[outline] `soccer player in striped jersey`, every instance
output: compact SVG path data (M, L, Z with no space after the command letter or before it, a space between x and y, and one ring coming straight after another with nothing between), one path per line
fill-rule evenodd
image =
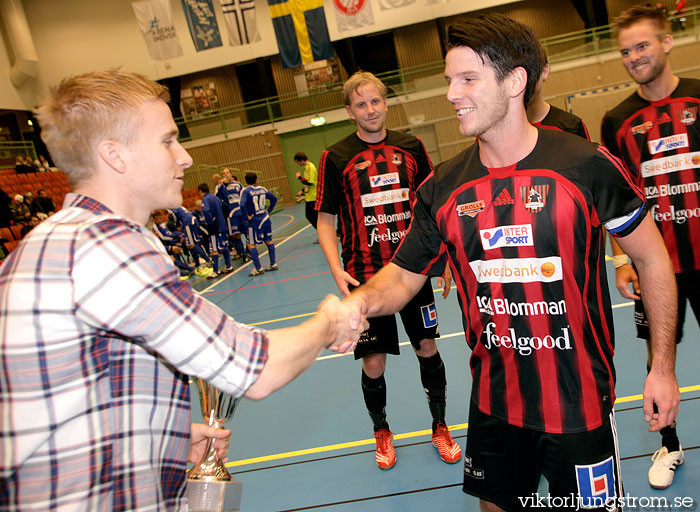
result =
M680 397L674 371L675 290L667 284L673 277L673 268L641 194L620 162L604 148L568 133L538 128L529 123L525 110L544 66L533 30L502 15L485 15L449 27L445 74L448 84L447 99L453 106L462 136L479 138L475 144L440 165L418 190L411 225L392 261L348 298L370 316L383 315L401 308L431 276L441 275L448 261L456 282L470 356L473 381L464 472L463 490L480 498L482 510L532 510L541 475L548 479L550 496L569 501L568 507L604 510L622 497L616 427L613 410L615 377L612 312L605 274L604 227L618 238L619 244L637 261L643 285L652 292L649 302L654 360L644 388L644 414L652 430L663 428L674 420Z
M673 46L670 23L664 14L656 8L633 7L616 18L615 23L622 60L629 74L640 86L635 92L606 114L602 123L603 143L626 164L636 184L643 189L652 215L660 231L674 266L678 295L678 325L676 341L681 341L687 301L691 303L696 319L700 319L700 124L697 118L700 111L700 80L674 76L667 57ZM621 248L612 241L618 291L626 298L635 300L634 316L639 338L647 340L648 353L647 368L652 367L653 359L648 320L645 312L648 292L640 286L637 272ZM685 462L675 424L661 430L662 446L652 457L653 463L648 475L650 486L665 489L673 482L676 468Z
M344 84L344 95L347 112L357 127L357 131L324 151L320 163L316 207L319 211L317 230L321 246L339 290L344 295L349 295L349 287L363 283L389 262L412 220L412 205L417 187L432 172L432 165L422 142L416 137L386 129L386 86L371 73L358 72ZM452 439L445 421L447 384L444 365L434 339L439 336L437 312L431 284L427 281L414 299L400 312L403 324L418 358L421 378L432 417L433 444L444 462L455 463L461 459L461 449ZM390 469L395 465L397 458L386 413L386 353L399 354L398 332L394 312L381 318L374 318L355 351L355 359L362 358L361 382L364 400L373 424L376 446L375 460L381 469ZM343 270L339 256L335 225L336 214L340 219Z

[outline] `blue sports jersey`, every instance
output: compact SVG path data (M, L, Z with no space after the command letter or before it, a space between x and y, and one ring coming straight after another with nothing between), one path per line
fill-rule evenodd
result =
M261 219L268 215L274 208L277 202L277 197L265 188L259 185L252 185L245 188L242 193L240 202L241 210L248 219L255 220ZM269 210L266 207L266 202L269 198L270 203Z
M202 199L202 210L204 214L207 227L210 235L217 233L227 233L227 227L223 213L222 202L217 197L210 193L206 193ZM212 227L216 227L219 228L212 233Z
M200 222L195 216L184 207L181 206L173 210L173 212L178 221L179 226L181 226L189 245L200 244L202 241L202 234Z
M241 183L237 181L233 181L227 184L222 184L217 191L217 197L229 207L229 216L241 215L240 206L240 200L243 187Z

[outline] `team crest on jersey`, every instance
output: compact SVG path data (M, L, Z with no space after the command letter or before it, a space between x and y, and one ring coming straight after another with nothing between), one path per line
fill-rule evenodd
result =
M686 125L690 125L696 122L698 107L688 107L679 111L679 116L682 123Z
M521 197L526 209L534 213L540 212L546 204L549 189L549 185L529 185L531 186L520 187Z
M369 161L363 161L355 165L355 169L356 171L363 170L367 168L371 165L371 162Z
M614 470L614 461L612 456L607 459L599 463L588 465L575 465L579 498L579 505L581 509L598 508L602 508L605 504L615 500L616 496L616 490Z
M499 206L510 205L515 204L515 201L510 194L507 189L503 189L493 202L494 206Z
M437 325L438 321L437 313L435 303L433 303L425 306L421 306L421 309L424 327L429 328L435 327Z
M393 154L392 155L392 164L397 166L402 164L402 155L400 154L395 153Z
M653 125L651 121L647 121L639 125L634 126L630 129L634 135L638 135L646 133L647 131L651 129Z
M485 206L485 200L481 200L477 201L463 204L457 204L456 209L458 216L463 216L467 215L473 218L479 213L484 210Z

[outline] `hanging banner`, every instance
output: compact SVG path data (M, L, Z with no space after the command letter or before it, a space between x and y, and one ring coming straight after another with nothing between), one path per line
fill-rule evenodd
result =
M334 58L334 53L328 32L322 0L268 0L268 5L274 28L283 68L294 68L314 61Z
M388 10L401 7L406 6L413 4L416 0L379 0L380 8L383 10Z
M355 29L375 24L369 0L333 0L332 2L335 12L336 19L339 32Z
M211 0L181 0L182 5L193 42L197 51L202 51L222 46L221 36Z
M147 49L150 61L163 61L172 59L182 56L183 52L173 24L169 0L141 0L132 2L132 6Z
M234 46L244 45L260 41L261 38L257 28L255 6L254 0L219 0L224 14L224 19L229 35L229 45Z

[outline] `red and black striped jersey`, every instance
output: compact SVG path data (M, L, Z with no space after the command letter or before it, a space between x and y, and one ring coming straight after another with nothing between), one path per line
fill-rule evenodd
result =
M515 165L491 170L481 164L478 143L440 166L419 189L410 228L392 262L412 272L435 276L441 274L448 259L457 287L467 341L472 351L470 364L473 376L472 399L483 413L497 417L513 425L554 433L571 433L591 430L600 426L614 403L614 338L611 306L605 270L603 227L624 226L616 231L624 237L638 226L646 212L642 195L620 161L603 148L568 133L538 129L538 141L532 153Z
M354 133L324 151L320 159L316 210L339 216L342 247L342 259L346 272L363 283L389 262L410 224L415 193L420 184L432 171L432 164L421 141L413 136L388 130L386 138L380 143L370 144L362 140Z
M700 269L700 123L697 118L700 113L700 80L681 78L679 84L669 97L659 101L650 102L644 99L636 92L606 114L602 123L602 141L614 155L620 156L644 192L652 215L661 233L672 260L676 273Z
M582 119L575 115L565 111L551 104L550 109L547 115L539 122L531 124L537 127L562 131L571 133L579 136L587 140L591 140L588 131Z

